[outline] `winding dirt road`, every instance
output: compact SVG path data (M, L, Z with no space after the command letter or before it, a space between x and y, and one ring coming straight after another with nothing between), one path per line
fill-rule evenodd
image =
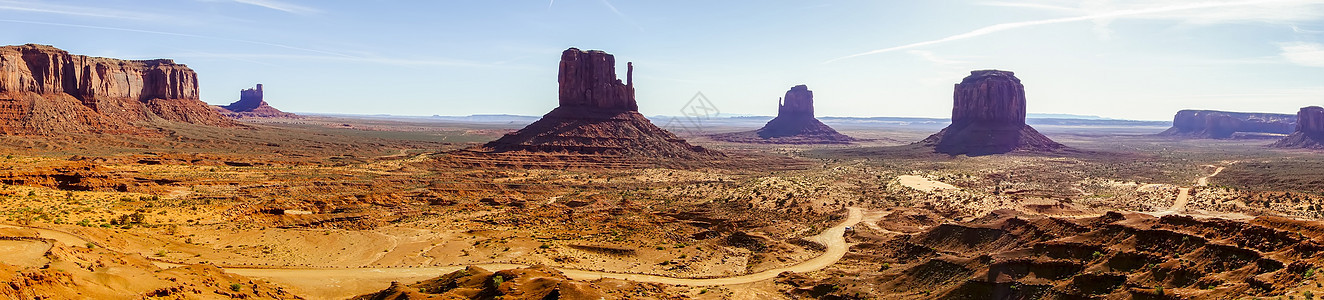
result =
M1191 188L1184 187L1179 189L1177 199L1169 209L1164 211L1156 212L1159 215L1165 215L1179 213L1185 211L1185 208L1189 200ZM1196 187L1208 186L1208 179L1221 173L1226 167L1220 165L1212 174L1197 179Z
M467 266L434 267L338 268L223 268L226 272L262 279L300 289L308 297L315 299L342 299L377 291L386 288L392 281L411 282L432 278L462 269ZM850 246L844 239L846 228L861 222L863 218L863 208L848 208L848 217L841 223L827 229L809 239L825 246L826 250L822 255L795 265L739 276L697 279L638 274L617 273L561 268L556 268L570 278L581 280L591 280L607 278L678 285L699 286L729 285L753 283L774 278L782 272L807 272L819 270L836 263L844 256ZM33 227L45 238L51 238L67 244L78 245L88 241L67 233ZM521 268L527 266L515 264L479 264L475 266L491 270ZM174 267L179 265L164 263L156 263L162 267Z

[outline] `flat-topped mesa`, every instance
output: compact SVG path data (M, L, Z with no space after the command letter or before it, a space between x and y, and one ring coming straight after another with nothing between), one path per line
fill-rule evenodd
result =
M627 63L627 80L624 84L616 77L614 56L605 52L597 50L582 51L576 48L570 48L563 52L559 66L558 80L559 84L559 107L582 107L615 110L638 111L632 82L633 63Z
M1301 108L1297 114L1297 122L1294 133L1270 145L1270 147L1281 148L1295 148L1324 149L1324 107L1314 106Z
M976 70L956 85L954 90L952 124L938 133L920 142L921 145L934 147L935 152L953 155L983 155L1005 153L1013 151L1053 151L1067 148L1047 138L1025 123L1026 113L1026 100L1023 86L1013 72L996 70Z
M1250 113L1207 110L1181 110L1174 116L1173 126L1158 135L1170 136L1223 139L1233 137L1237 133L1256 133L1289 134L1294 132L1294 125L1297 119L1297 115L1266 113Z
M1011 126L1025 125L1026 111L1026 103L1024 88L1019 79L1015 77L1013 72L997 70L979 70L971 72L970 76L964 78L961 83L955 85L952 120L953 124L961 124L973 122L980 123L992 123Z
M271 106L263 100L263 84L256 84L255 88L240 90L240 100L225 106L214 106L218 112L229 117L236 118L250 118L254 117L265 118L300 118L297 115L281 111Z
M808 89L806 85L796 85L786 92L784 98L780 100L779 106L778 117L805 117L814 118L813 92Z
M234 122L215 112L198 99L198 79L194 71L169 59L127 60L77 55L46 45L0 46L0 134L129 133L144 132L139 123L164 119L165 120L212 126L236 126Z

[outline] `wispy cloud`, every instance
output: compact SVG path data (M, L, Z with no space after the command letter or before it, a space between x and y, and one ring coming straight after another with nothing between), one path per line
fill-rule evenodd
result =
M185 52L171 55L177 57L210 58L245 60L306 60L389 65L421 67L436 67L440 66L453 67L493 67L510 66L509 64L485 63L461 60L438 58L424 58L408 59L362 56L309 55L291 54L266 54L244 53Z
M1279 45L1281 50L1281 57L1290 62L1305 66L1320 67L1324 67L1324 45L1316 43L1298 42L1284 43Z
M1105 27L1107 21L1114 19L1129 18L1147 18L1174 19L1192 23L1212 23L1242 21L1270 21L1307 19L1318 16L1316 10L1302 8L1316 8L1324 4L1324 0L1257 0L1255 1L1225 1L1170 4L1111 10L1078 16L996 24L971 31L938 39L874 50L835 58L824 62L825 64L847 59L921 47L972 38L1009 30L1062 23L1102 20ZM1023 3L1017 7L1036 6L1032 3Z
M97 7L60 5L26 1L12 1L0 0L0 10L63 15L82 17L89 17L138 20L161 20L168 19L167 16L145 13Z
M608 0L599 0L615 14L642 32L644 29L640 25L635 22L633 18L630 17L623 13L619 10Z
M43 25L106 30L172 36L189 37L225 41L244 43L267 46L322 54L327 55L345 57L355 57L347 54L328 51L275 43L238 39L193 34L170 32L147 30L128 28L63 23L34 21L5 19L0 19L0 22Z
M322 11L315 8L273 0L233 0L234 2L257 6L289 13L298 14L312 14L319 13Z

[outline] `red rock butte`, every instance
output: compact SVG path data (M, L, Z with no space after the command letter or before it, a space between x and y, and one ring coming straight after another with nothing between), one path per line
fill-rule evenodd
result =
M783 98L779 100L778 115L756 131L719 134L711 135L714 139L732 142L751 143L786 144L848 144L856 140L840 133L818 120L814 114L814 103L813 92L804 85L797 85L788 90Z
M1026 113L1026 100L1023 86L1013 72L997 70L978 70L955 85L952 124L946 128L920 142L921 145L934 147L935 152L953 155L984 155L1005 153L1015 151L1052 151L1067 148L1047 138L1025 123Z
M77 55L50 46L28 44L19 46L0 46L0 133L45 135L73 133L140 133L145 131L139 126L146 122L171 121L203 125L231 127L238 124L214 111L198 98L197 73L182 64L177 64L168 59L142 60L125 60Z
M1271 147L1280 148L1293 148L1324 149L1324 107L1315 106L1305 107L1300 109L1297 115L1297 124L1294 133L1270 145Z
M635 160L674 159L693 159L722 155L717 152L694 146L664 129L657 127L637 111L632 80L632 64L628 64L627 81L623 83L616 78L613 55L600 51L587 51L571 48L562 53L559 70L559 106L535 122L515 132L488 143L484 147L489 153L550 153L594 156L591 161L603 156Z
M263 84L257 84L255 88L240 90L240 100L225 106L214 106L212 107L222 114L234 118L249 118L253 117L272 118L299 118L294 114L281 111L269 105L263 98Z

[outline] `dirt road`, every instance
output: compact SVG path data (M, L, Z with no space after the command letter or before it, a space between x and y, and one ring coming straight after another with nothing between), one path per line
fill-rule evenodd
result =
M314 299L342 299L385 289L393 281L412 282L435 277L461 269L466 266L369 268L223 268L228 272L245 276L264 279L300 290L307 297ZM745 284L771 279L783 272L808 272L822 269L835 263L845 255L849 247L844 237L847 228L861 222L864 214L862 208L848 208L848 217L842 222L808 239L823 244L826 248L824 254L796 265L774 269L752 274L728 277L699 279L677 278L652 275L617 273L557 268L570 278L582 280L609 278L678 285L703 286ZM86 240L63 232L41 229L37 230L43 237L55 239L63 243L77 245L88 242ZM476 266L491 270L519 268L526 266L511 264L481 264ZM178 265L158 263L161 267L173 267Z
M1157 212L1158 215L1165 215L1179 213L1185 211L1185 208L1189 200L1191 188L1180 188L1176 200L1168 210ZM1220 166L1212 174L1197 179L1197 187L1208 186L1208 179L1217 175L1222 172L1225 168Z

